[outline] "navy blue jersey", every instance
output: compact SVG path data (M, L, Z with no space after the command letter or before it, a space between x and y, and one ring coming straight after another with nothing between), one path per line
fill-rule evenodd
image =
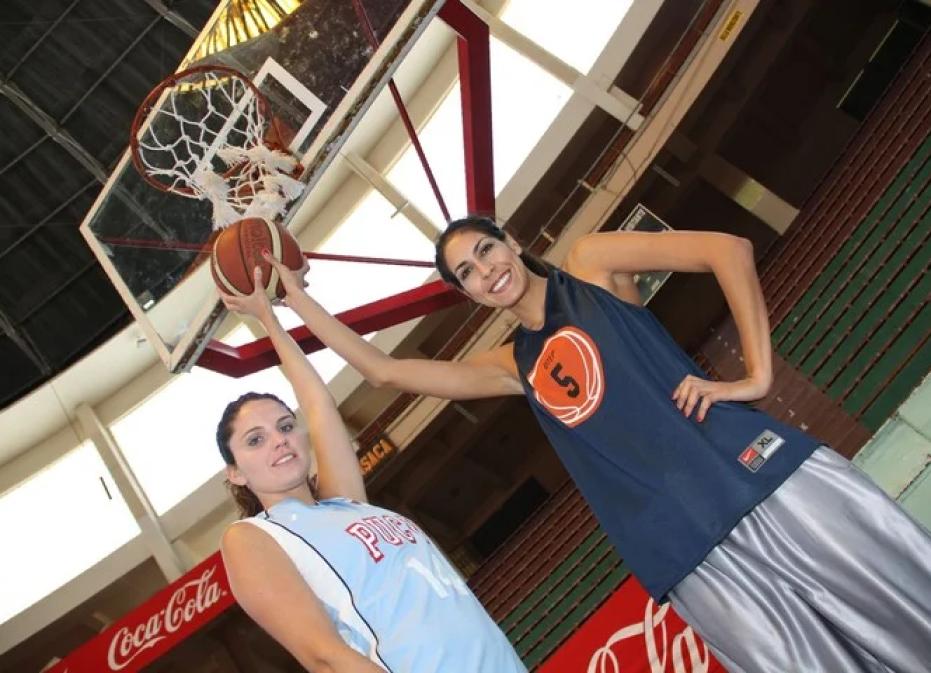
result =
M599 287L554 268L548 274L544 326L537 332L520 327L515 338L515 357L526 394L545 433L618 551L649 593L658 601L701 562L710 550L731 531L738 521L775 489L821 444L813 438L744 403L720 402L713 404L702 423L684 416L670 397L685 375L705 376L649 310L623 301Z

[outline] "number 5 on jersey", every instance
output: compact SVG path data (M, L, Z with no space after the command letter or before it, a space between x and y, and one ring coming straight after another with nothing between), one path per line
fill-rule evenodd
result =
M589 335L577 327L563 327L546 340L534 366L527 378L534 390L536 400L555 417L570 427L574 427L585 421L598 409L604 394L604 375L601 357L596 345Z

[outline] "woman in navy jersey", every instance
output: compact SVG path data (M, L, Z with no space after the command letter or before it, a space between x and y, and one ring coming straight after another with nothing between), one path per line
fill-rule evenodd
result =
M241 606L306 668L317 673L445 673L452 670L482 673L527 673L514 649L440 551L415 523L393 512L368 504L358 459L332 396L308 360L276 319L256 269L256 292L246 298L222 297L228 308L257 318L266 329L292 385L302 413L303 422L274 395L249 393L229 404L217 427L217 442L238 504L245 518L228 527L222 539L222 554L233 592ZM316 482L310 483L311 445L316 458Z
M437 267L444 279L482 305L508 310L520 322L513 343L455 362L390 358L330 316L292 278L286 300L320 339L376 385L450 399L524 394L545 432L624 560L655 599L671 601L731 671L928 671L931 660L931 537L854 466L810 436L743 403L764 397L773 381L769 323L750 244L739 237L707 232L617 232L586 235L574 244L561 271L528 256L488 218L469 217L452 223L437 242ZM648 310L640 306L633 273L658 270L715 273L738 327L747 376L737 381L709 381Z

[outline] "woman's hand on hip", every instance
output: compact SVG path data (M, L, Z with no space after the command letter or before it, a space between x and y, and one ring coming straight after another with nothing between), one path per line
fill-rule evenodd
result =
M692 375L687 375L680 383L672 393L672 400L680 411L687 417L691 417L693 412L697 421L702 422L712 404L719 401L749 401L759 399L767 393L768 387L767 383L748 378L730 382L708 380Z

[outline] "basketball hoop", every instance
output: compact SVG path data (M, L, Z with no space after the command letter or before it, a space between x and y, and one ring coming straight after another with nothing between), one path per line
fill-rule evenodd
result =
M205 65L175 73L161 82L144 100L133 121L130 142L133 164L148 184L160 190L212 202L214 229L222 228L240 219L259 216L270 221L284 214L287 205L299 195L305 185L295 178L300 174L300 165L280 141L289 134L280 121L272 117L267 100L247 76L227 66Z

